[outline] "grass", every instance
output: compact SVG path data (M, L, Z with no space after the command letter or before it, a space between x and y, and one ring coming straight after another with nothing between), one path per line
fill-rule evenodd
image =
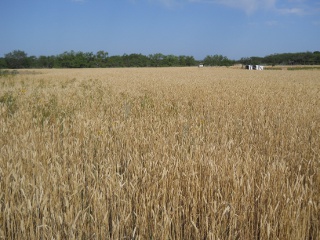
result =
M265 66L264 70L319 70L320 68L320 66L316 65L294 65L292 66L284 65L282 66Z
M320 239L320 134L320 76L317 71L250 71L222 68L149 68L145 69L121 69L39 70L42 74L24 74L0 77L0 239L227 239Z
M267 66L263 69L266 70L282 70L287 68L279 67L272 67L274 66L271 67Z
M15 75L19 73L17 70L4 70L0 69L0 76L4 76Z
M299 66L295 67L288 67L288 70L320 70L320 67L318 66Z

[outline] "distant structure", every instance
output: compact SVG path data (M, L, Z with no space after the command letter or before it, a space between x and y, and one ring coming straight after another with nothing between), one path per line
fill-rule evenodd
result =
M245 69L252 70L262 70L265 68L263 66L259 65L246 65Z
M203 64L199 64L198 67L201 68L205 66Z

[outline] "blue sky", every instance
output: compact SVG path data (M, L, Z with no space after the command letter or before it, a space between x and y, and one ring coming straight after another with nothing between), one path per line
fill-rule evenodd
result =
M147 55L157 53L194 56L198 61L209 55L220 54L236 60L242 57L263 56L275 53L314 51L320 51L320 0L314 0L0 0L0 57L14 50L24 50L29 56L56 55L70 50L96 53L100 50L108 51L109 56L136 53Z

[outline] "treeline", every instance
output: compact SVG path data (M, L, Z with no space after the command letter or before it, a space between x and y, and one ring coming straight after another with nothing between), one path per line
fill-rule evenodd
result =
M268 55L264 57L255 57L241 58L238 62L243 64L245 65L250 64L255 65L259 64L266 65L273 65L271 66L278 65L320 65L320 54L319 50L314 52L309 52L289 53L285 53Z
M228 66L232 65L236 62L224 56L220 55L207 56L203 61L198 61L192 56L188 56L182 55L178 56L172 55L166 55L159 53L153 54L146 56L141 54L137 54L109 56L107 51L99 51L95 54L91 52L82 52L68 51L55 56L29 56L23 51L19 50L16 50L4 55L4 58L0 58L0 68L8 68L12 69L25 68L94 68L117 67L166 67L175 66L179 67L188 66L196 66L201 63L210 66Z
M192 56L188 56L182 55L178 56L172 55L166 55L159 53L149 55L137 54L109 56L108 52L103 51L99 51L95 54L91 52L83 52L67 51L61 54L53 56L29 56L23 51L19 50L15 50L0 58L0 68L4 69L7 68L11 69L26 68L94 68L117 67L167 67L174 66L178 67L189 66L196 66L203 63L206 66L231 66L238 63L245 65L249 64L256 65L260 64L263 65L320 65L320 51L311 52L291 53L274 54L263 57L248 57L235 61L221 55L208 55L202 60L197 60Z
M5 55L4 58L0 58L0 68L9 68L13 69L22 68L94 68L117 67L157 67L180 66L193 66L199 63L191 56L186 56L164 55L160 53L154 54L147 56L140 54L131 54L129 55L125 54L121 56L109 56L107 51L99 51L95 54L91 52L80 52L70 51L54 56L28 56L24 51L16 50Z

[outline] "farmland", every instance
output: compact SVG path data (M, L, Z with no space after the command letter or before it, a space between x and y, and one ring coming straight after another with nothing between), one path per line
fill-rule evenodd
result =
M316 70L282 71L250 71L228 68L158 68L18 70L18 74L0 75L0 239L320 239L320 72Z

